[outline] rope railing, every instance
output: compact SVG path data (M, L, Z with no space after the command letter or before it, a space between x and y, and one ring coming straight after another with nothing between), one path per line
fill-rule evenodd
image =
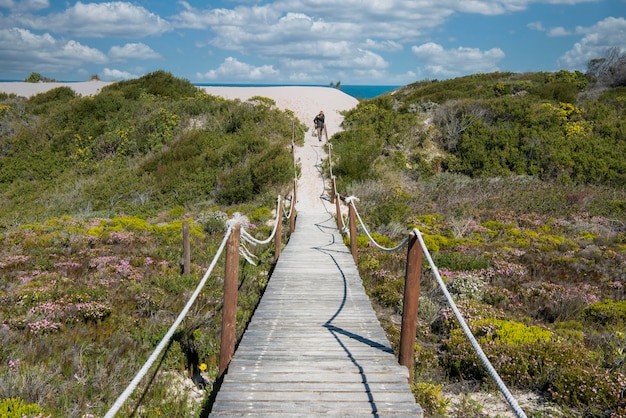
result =
M527 417L519 405L483 351L457 307L442 278L432 258L419 230L416 227L413 232L417 238L423 251L436 278L438 284L462 329L465 335L469 340L474 350L478 355L481 361L496 384L498 388L518 417Z
M259 240L245 230L244 218L238 214L226 222L227 229L220 245L210 265L185 306L162 339L141 368L128 385L115 401L104 417L113 418L133 393L167 345L195 302L210 276L225 248L226 252L223 313L222 324L222 333L220 347L219 376L222 376L234 353L234 334L236 310L238 271L238 254L251 264L255 264L253 259L257 258L248 249L245 244L260 245L269 244L274 238L276 245L276 260L279 256L282 243L282 225L283 217L290 219L290 232L294 232L297 177L293 179L293 193L290 200L289 212L286 213L280 194L277 198L276 216L271 234L266 240ZM188 241L188 226L185 222L183 226L183 238L185 274L188 274L189 254ZM292 122L292 152L294 172L296 174L295 143L295 122Z
M396 251L408 245L407 264L407 271L400 343L400 363L408 367L410 376L412 376L414 357L414 348L419 290L419 275L421 275L421 263L422 253L426 255L431 268L435 275L438 284L464 333L492 379L518 418L526 418L526 415L500 377L480 346L455 303L442 278L418 229L414 228L411 235L393 248L386 248L380 245L372 236L356 208L356 202L360 200L353 195L343 199L350 209L350 246L355 262L357 258L356 249L356 231L352 217L357 218L362 229L375 247L383 251ZM419 241L421 251L416 252L411 243L412 238ZM341 218L341 212L336 215Z
M353 196L351 196L346 199L346 203L354 206L354 210L357 218L363 230L370 241L374 246L380 250L387 252L392 252L400 249L406 246L409 241L408 237L404 239L401 243L394 247L388 248L383 246L376 242L376 241L371 235L365 224L360 216L355 204L353 203L359 199Z
M113 405L106 414L104 418L113 418L118 411L132 394L137 386L145 376L165 347L169 344L170 340L178 327L182 322L206 283L216 264L224 249L232 231L232 226L229 226L219 247L209 267L182 311L162 339L148 359L122 393L116 400Z
M336 212L338 229L343 233L347 232L339 204L342 199L348 207L349 211L349 231L350 247L355 263L357 259L356 234L356 220L358 219L361 228L370 241L378 250L391 252L398 250L408 245L405 289L399 359L401 364L407 366L411 377L413 372L415 332L419 294L422 254L425 254L439 286L444 295L464 333L492 379L518 418L526 418L525 414L487 357L469 328L443 281L436 266L433 261L419 230L415 228L410 235L395 247L386 248L375 241L357 210L356 203L360 200L354 196L341 198L335 189L335 179L331 173L332 184L337 204ZM330 150L332 147L329 143L329 166L332 174L332 163ZM413 241L419 241L420 251L416 251Z
M232 241L233 231L237 231L235 243L231 244L237 248L237 253L251 264L255 264L253 259L257 258L246 248L245 242L255 245L265 245L276 239L277 245L281 245L277 233L281 228L284 214L281 197L278 195L276 215L273 229L269 237L264 240L257 239L245 230L244 216L237 214L226 222L227 230L221 243L210 265L185 306L150 356L123 392L116 400L105 416L105 418L113 418L135 390L170 341L175 332L186 316L206 283L228 243ZM222 341L220 351L220 375L222 374L234 351L234 331L230 331L230 336L224 337L225 330L234 329L234 316L236 312L236 286L237 277L231 278L232 274L228 274L229 264L227 259L223 310L224 309L223 321L228 322L230 325L222 325ZM235 296L227 295L229 287L235 290L230 290ZM230 263L230 268L238 264L236 260ZM235 281L235 286L230 286L226 283ZM235 267L234 276L238 276L238 271ZM227 314L226 310L232 311L233 315ZM235 303L234 310L228 307ZM290 212L292 214L293 202Z
M282 220L283 214L281 208L281 198L279 195L277 199L278 200L277 205L276 216L272 232L267 239L263 240L256 239L245 230L245 225L242 225L241 232L242 237L248 242L255 245L264 245L270 243L275 236L279 224Z

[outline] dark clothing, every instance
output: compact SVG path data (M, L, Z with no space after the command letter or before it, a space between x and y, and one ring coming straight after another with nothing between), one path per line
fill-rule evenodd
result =
M316 129L320 129L324 127L325 121L325 117L323 114L319 114L315 117L314 121Z

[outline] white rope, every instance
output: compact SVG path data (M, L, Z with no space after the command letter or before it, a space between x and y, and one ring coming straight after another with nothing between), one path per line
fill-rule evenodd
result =
M244 242L241 242L240 245L239 252L242 257L250 264L253 265L257 265L255 261L254 260L259 258L249 251L247 247L246 247Z
M438 283L448 303L451 307L463 331L488 372L509 404L516 414L518 418L526 418L526 415L512 395L484 353L461 314L441 277L437 268L432 259L419 230L416 227L413 231L416 235L434 273Z
M105 418L113 418L125 402L132 394L135 389L166 346L169 342L174 333L187 314L193 304L203 288L226 245L228 239L232 232L232 225L229 225L222 242L211 264L186 305L163 338L146 362L133 379L121 395L116 400L105 416Z
M290 218L294 207L293 200L293 195L292 195L289 200L290 204L289 205L289 212L285 212L285 209L284 204L282 209L283 211L283 216L287 219L289 219Z
M360 200L352 195L346 199L347 203L352 206L359 221L365 233L368 237L371 242L373 243L375 247L383 251L390 252L395 251L402 248L407 245L409 241L409 237L405 238L401 243L394 247L390 248L384 247L377 243L371 235L368 230L365 224L361 218L357 210L354 202Z
M333 178L332 163L332 144L329 142L327 142L328 147L328 151L329 169L330 176L331 180Z
M282 222L282 211L278 205L280 201L280 196L278 196L277 208L276 213L276 217L273 230L270 236L265 240L259 240L255 238L251 235L243 228L241 230L241 237L251 244L255 244L262 245L270 243L273 238L274 238L279 222Z

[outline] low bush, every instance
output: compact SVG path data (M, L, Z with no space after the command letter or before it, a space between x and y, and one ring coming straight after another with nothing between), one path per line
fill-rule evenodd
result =
M617 301L607 300L601 302L597 302L590 305L585 308L583 313L583 317L588 320L603 325L618 325L622 326L626 324L626 300Z
M451 400L443 396L441 392L442 386L429 383L417 383L410 386L417 402L429 416L435 417L446 416Z
M45 417L43 409L36 404L26 404L21 398L8 398L0 400L0 416L7 418L21 418L28 417L43 418Z

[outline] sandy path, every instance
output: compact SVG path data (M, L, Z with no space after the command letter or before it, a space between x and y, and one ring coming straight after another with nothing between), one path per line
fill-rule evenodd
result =
M301 164L302 174L298 182L296 207L298 211L321 210L327 209L333 213L335 209L329 204L327 188L321 175L320 165L326 154L324 147L325 139L321 142L312 136L314 116L322 109L325 113L328 134L329 138L340 129L343 117L339 112L354 108L358 103L357 99L344 93L340 90L328 87L298 86L236 87L202 86L203 90L212 95L220 96L227 99L237 99L245 101L254 96L268 97L274 100L278 108L291 110L301 122L310 127L305 137L305 145L295 149L296 158ZM111 83L93 80L85 82L57 83L0 82L0 92L13 93L19 96L28 97L61 86L71 87L77 93L84 96L97 94L101 88Z
M322 109L325 115L329 139L336 132L340 130L343 117L339 112L354 108L358 103L357 99L333 88L305 86L285 86L283 87L202 87L207 93L229 99L239 99L244 101L254 96L261 96L273 99L279 108L292 110L297 118L309 127L309 131L305 134L305 144L301 147L296 147L296 158L301 164L302 174L298 182L296 209L301 212L327 210L334 213L336 208L329 203L327 186L321 175L321 162L327 155L324 147L325 139L321 142L312 135L314 118Z

